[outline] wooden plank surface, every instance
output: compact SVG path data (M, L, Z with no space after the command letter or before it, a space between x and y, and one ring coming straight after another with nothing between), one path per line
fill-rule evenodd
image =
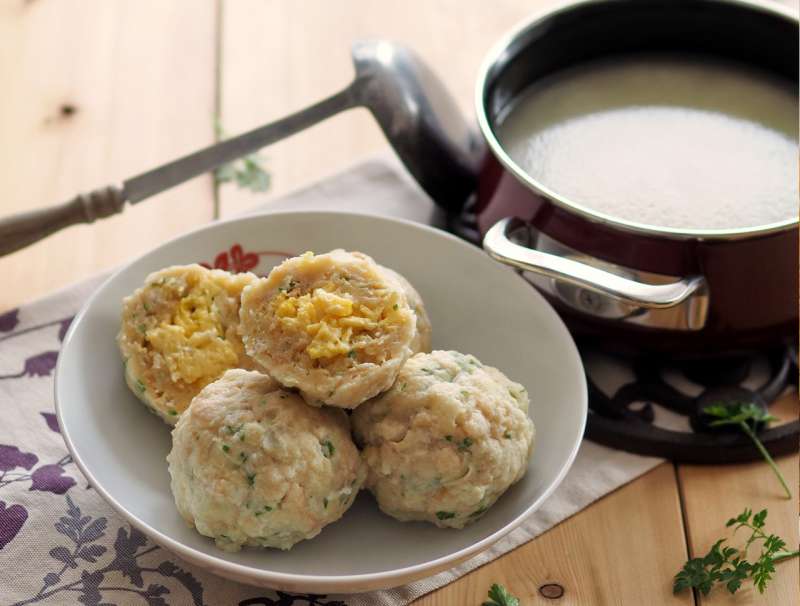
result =
M463 606L480 604L492 583L501 583L519 598L522 606L558 604L566 606L619 605L646 606L695 604L690 592L675 597L670 592L671 571L679 569L687 557L682 537L673 535L681 525L681 511L676 486L674 467L666 462L638 480L608 495L569 520L551 529L539 537L449 585L415 602L415 606ZM558 595L562 590L562 598L545 597Z
M790 549L797 549L800 542L800 532L798 528L798 499L800 488L797 456L793 454L777 461L793 494L793 499L786 499L779 483L766 464L759 462L740 465L720 466L680 466L678 471L690 551L694 555L703 555L718 538L730 536L730 530L724 527L725 522L747 508L757 511L767 508L768 513L766 528L768 532L777 534L786 540ZM700 598L699 603L710 606L737 605L757 603L767 606L792 606L800 604L800 568L796 559L777 564L778 571L764 595L759 595L749 583L733 596L725 591L716 590L706 598ZM772 412L784 421L796 420L800 409L797 392L791 389L772 408ZM739 546L747 538L737 534L732 545ZM757 553L754 547L752 557Z
M63 202L79 192L91 190L145 170L213 141L216 15L214 2L185 0L166 3L155 1L62 0L25 2L7 1L0 3L0 71L4 84L0 102L0 192L0 215ZM172 236L212 219L213 195L211 180L206 177L189 183L120 215L89 226L73 227L35 245L0 260L0 275L7 288L0 290L0 311L127 261Z

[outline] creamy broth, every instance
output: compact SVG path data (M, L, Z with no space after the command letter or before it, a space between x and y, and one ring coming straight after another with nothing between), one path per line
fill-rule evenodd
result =
M798 106L796 90L784 81L734 65L690 57L644 56L622 60L587 64L534 83L500 118L495 134L514 162L545 187L583 206L621 220L680 229L721 229L754 227L794 218L798 216Z

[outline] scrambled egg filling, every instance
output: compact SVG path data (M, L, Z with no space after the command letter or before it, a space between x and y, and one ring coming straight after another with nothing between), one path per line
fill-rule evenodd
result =
M311 359L328 359L340 356L356 356L358 350L366 344L363 335L371 336L380 331L391 331L393 327L401 321L398 310L399 304L399 297L397 293L391 292L374 308L356 302L346 293L342 295L331 292L334 288L332 284L326 284L324 288L315 288L311 293L298 296L291 296L282 292L275 298L275 313L284 329L290 331L307 333L311 339L305 350Z
M164 358L173 380L182 380L187 383L192 383L200 379L212 380L238 363L238 357L233 347L225 338L225 333L218 314L213 308L214 293L208 288L194 287L189 294L181 299L171 318L162 322L156 327L146 331L145 337Z

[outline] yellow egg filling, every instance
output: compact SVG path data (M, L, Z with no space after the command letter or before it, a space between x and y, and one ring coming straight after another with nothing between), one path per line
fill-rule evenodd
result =
M238 363L238 357L233 347L225 338L225 332L221 324L219 316L213 309L214 293L209 286L192 288L189 294L181 299L171 318L162 322L156 327L145 332L145 338L163 357L174 381L181 380L187 383L192 383L200 379L212 380Z
M358 350L368 343L361 337L382 330L389 330L401 321L398 310L400 298L396 292L390 292L374 307L356 303L348 293L339 294L318 286L310 293L298 296L291 296L283 292L279 293L274 302L275 314L284 330L307 333L311 338L305 350L311 359L328 359L340 356L356 356ZM333 288L333 284L327 284L327 288Z

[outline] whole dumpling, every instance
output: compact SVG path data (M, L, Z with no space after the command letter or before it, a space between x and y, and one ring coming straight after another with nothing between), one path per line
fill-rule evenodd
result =
M272 270L267 278L247 287L242 294L241 331L247 352L283 385L298 389L311 405L325 404L351 409L390 387L401 367L411 354L410 346L415 336L417 319L399 282L391 278L369 256L338 250L316 256L310 252L287 260Z
M180 418L172 434L173 444L168 459L172 490L179 514L203 535L213 538L220 548L233 552L245 545L288 549L298 542L316 536L326 525L339 519L350 506L364 481L365 471L360 455L351 438L347 416L342 410L310 407L296 394L285 390L273 379L260 373L236 369L227 371L221 378L205 387L195 398L190 407Z
M240 298L243 288L257 281L258 277L251 273L233 274L220 270L211 270L195 264L184 266L173 266L150 274L142 287L124 299L120 331L117 338L124 365L126 382L135 395L167 423L174 424L193 398L204 386L218 378L229 368L261 369L246 353L238 331Z
M482 364L473 356L451 351L434 351L429 354L417 354L408 360L389 391L363 404L352 414L354 433L368 467L367 486L374 495L382 511L401 521L422 520L444 527L460 528L477 519L512 485L524 476L533 449L534 427L528 415L528 396L524 387L510 380L499 370Z

